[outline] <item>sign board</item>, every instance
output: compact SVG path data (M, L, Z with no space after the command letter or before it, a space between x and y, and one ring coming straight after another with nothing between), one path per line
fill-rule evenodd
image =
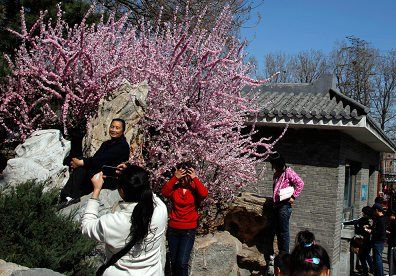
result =
M361 201L365 201L367 200L368 192L368 185L366 184L362 184L361 187Z

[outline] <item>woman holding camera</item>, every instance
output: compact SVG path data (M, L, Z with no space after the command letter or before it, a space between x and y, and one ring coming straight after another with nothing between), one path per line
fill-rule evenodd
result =
M197 207L202 200L208 195L208 191L198 178L193 167L189 164L183 164L177 168L172 178L163 186L162 191L163 196L169 198L172 203L172 208L169 215L168 234L168 242L171 260L172 276L188 276L188 265L195 238L196 231L198 224L198 212Z
M159 276L164 275L165 259L165 235L167 220L167 209L165 205L152 191L150 186L148 173L141 167L131 165L121 170L119 178L119 186L118 190L121 197L124 201L120 203L119 208L116 212L98 216L99 210L99 203L98 199L103 185L103 177L102 173L97 174L91 179L94 189L92 197L88 202L82 221L82 232L90 238L105 243L105 250L107 262L100 267L96 275L122 276L123 275L157 275Z

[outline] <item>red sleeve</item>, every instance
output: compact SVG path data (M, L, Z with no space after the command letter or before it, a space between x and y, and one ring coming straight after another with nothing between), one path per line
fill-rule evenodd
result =
M208 191L206 187L203 184L198 178L199 177L195 177L193 180L192 185L191 185L194 190L196 190L197 193L199 197L204 198L206 198L208 195Z
M162 188L162 194L163 196L168 198L172 195L173 191L173 188L175 184L176 184L178 180L176 176L173 176Z

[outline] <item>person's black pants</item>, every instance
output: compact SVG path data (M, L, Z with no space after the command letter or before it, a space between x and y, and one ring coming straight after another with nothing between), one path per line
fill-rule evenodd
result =
M291 203L287 202L281 202L275 204L274 209L275 235L276 233L277 238L278 248L279 252L285 252L289 253L290 235L289 226L289 222L292 211Z
M358 258L359 258L361 264L362 270L362 274L363 276L367 276L369 272L369 270L370 268L370 271L374 271L374 264L371 256L370 255L371 248L370 245L369 241L365 240L362 246L359 250Z
M89 169L82 167L78 167L72 171L70 175L69 179L61 191L61 199L65 199L67 197L75 198L79 198L92 192L93 191L93 187L91 179L97 172L97 171ZM113 190L117 188L117 184L115 179L109 178L105 180L103 185L103 189L109 189Z

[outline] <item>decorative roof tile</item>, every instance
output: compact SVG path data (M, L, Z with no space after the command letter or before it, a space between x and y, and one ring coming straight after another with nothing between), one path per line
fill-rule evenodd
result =
M296 84L294 88L292 84L272 84L270 85L264 85L252 91L257 97L258 103L261 108L260 116L265 117L279 117L315 119L325 119L327 120L334 119L338 120L343 119L351 120L352 119L359 120L363 116L368 114L368 109L360 104L345 96L331 87L324 91L319 91L315 90L315 85L311 84Z

